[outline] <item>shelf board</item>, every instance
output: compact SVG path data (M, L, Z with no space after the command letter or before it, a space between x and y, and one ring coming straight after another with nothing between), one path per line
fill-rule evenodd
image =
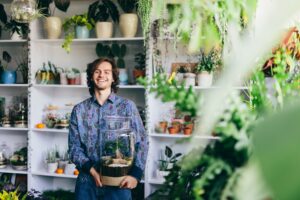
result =
M31 175L37 175L51 177L66 178L70 178L75 179L78 177L75 175L71 175L61 174L53 173L49 173L45 171L35 171L31 173L33 174Z
M8 128L4 127L0 127L0 132L1 130L10 131L27 131L30 129L26 128L20 128L10 127Z
M20 40L16 40L4 39L5 40L0 40L0 43L11 43L9 44L14 43L25 43L28 41L24 39Z
M39 132L45 132L60 133L67 133L70 131L67 129L50 129L46 128L42 129L35 128L31 129L32 131Z
M0 169L0 173L4 173L19 174L28 174L28 173L27 169L26 171L18 170L13 169L11 166L7 166L6 168L2 169Z
M185 135L181 133L176 134L160 133L153 133L149 134L150 137L167 138L172 138L176 139L181 138L188 138L192 136L193 135ZM195 136L194 138L198 139L202 139L204 140L206 139L211 140L215 140L220 139L219 137L215 136Z
M102 42L119 41L124 41L122 42L131 41L144 41L144 37L136 37L128 38L120 37L116 37L114 38L109 38L105 39L97 38L79 39L74 39L73 42L74 44L87 43ZM64 39L33 39L32 42L47 43L63 43Z
M148 183L156 185L160 185L164 184L165 180L163 179L155 179L153 178L149 180Z
M29 87L29 84L0 84L0 87Z
M87 89L88 87L84 85L68 85L52 84L33 84L33 87L38 88L72 88L77 89L75 88L80 89ZM119 85L119 88L122 89L143 89L144 87L145 86L137 85Z
M196 90L202 90L217 89L224 89L224 87L220 86L213 86L207 87L197 86L192 87ZM250 87L242 86L233 86L235 87L231 87L231 89L240 90L248 90L249 88ZM190 87L185 87L188 88Z

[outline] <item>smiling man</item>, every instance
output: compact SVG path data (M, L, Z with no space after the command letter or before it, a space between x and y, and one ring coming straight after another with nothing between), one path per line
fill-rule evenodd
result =
M140 180L143 174L145 166L148 148L148 141L143 124L135 104L130 100L121 97L115 94L117 91L117 86L119 82L118 75L118 68L113 60L106 58L100 58L89 64L87 70L87 75L89 90L92 97L76 105L73 109L71 116L69 134L69 152L70 158L75 164L80 172L76 182L75 194L77 200L95 200L100 199L115 200L119 199L126 200L131 200L131 189L135 188ZM102 183L99 168L101 153L104 141L101 141L101 135L107 134L105 126L106 120L112 115L120 118L125 117L130 119L130 127L134 133L136 141L135 146L136 154L131 168L128 175L123 179L119 187L105 186Z

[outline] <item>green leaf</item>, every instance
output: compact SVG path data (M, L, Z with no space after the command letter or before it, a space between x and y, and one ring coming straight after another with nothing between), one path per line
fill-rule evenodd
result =
M60 10L64 12L66 12L68 9L70 5L70 0L54 0L55 6Z
M274 194L274 199L283 199L288 200L299 199L300 195L299 191L300 185L300 176L299 172L300 162L299 150L300 142L300 133L299 135L300 125L299 121L300 117L300 104L299 102L278 113L272 116L267 118L256 127L253 137L255 154L260 164L265 180Z
M6 51L3 51L3 56L2 54L3 61L4 59L7 63L11 62L11 58L10 54Z
M171 158L173 154L172 149L170 147L166 146L165 149L165 155L169 158Z

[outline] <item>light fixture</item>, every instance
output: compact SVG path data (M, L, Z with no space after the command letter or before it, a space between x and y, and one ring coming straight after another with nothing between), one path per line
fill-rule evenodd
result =
M12 19L20 23L28 23L34 19L37 18L39 13L37 9L36 1L34 0L13 0L13 2L11 4L11 9Z

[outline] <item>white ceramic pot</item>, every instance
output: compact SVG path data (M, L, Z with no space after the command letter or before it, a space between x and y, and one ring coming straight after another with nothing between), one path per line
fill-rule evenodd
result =
M171 172L167 171L160 171L158 168L156 171L156 178L160 179L164 179L164 177L169 176L167 175Z
M76 168L75 164L71 163L69 163L65 165L65 168L64 173L68 175L73 175Z
M113 34L113 23L111 22L97 22L96 25L96 34L97 38L111 38Z
M54 163L47 163L47 169L48 173L55 173L58 167L58 163L56 162Z
M186 73L177 73L176 76L176 80L180 85L182 83L184 79L184 74Z
M198 86L205 87L210 87L212 85L213 75L212 73L209 73L205 71L201 72L201 73L197 75L197 82Z
M135 37L135 36L137 32L138 24L138 18L137 14L133 13L125 13L120 16L119 24L120 26L120 30L122 34L123 37Z
M62 27L62 22L60 18L58 17L47 17L45 20L44 27L48 39L56 39L60 38Z
M195 79L196 75L193 73L185 73L184 76L185 86L187 87L191 86L195 86Z
M67 85L68 84L67 80L66 73L60 73L60 84L63 85Z
M16 32L14 32L11 36L11 40L18 41L23 39L22 36L21 36Z
M58 163L58 168L66 169L65 168L65 167L68 163L68 161L59 160Z
M82 85L87 86L87 73L86 72L82 72L80 75L81 82L80 80L81 84Z
M127 85L128 83L128 77L127 70L124 68L119 68L119 75L120 85Z

